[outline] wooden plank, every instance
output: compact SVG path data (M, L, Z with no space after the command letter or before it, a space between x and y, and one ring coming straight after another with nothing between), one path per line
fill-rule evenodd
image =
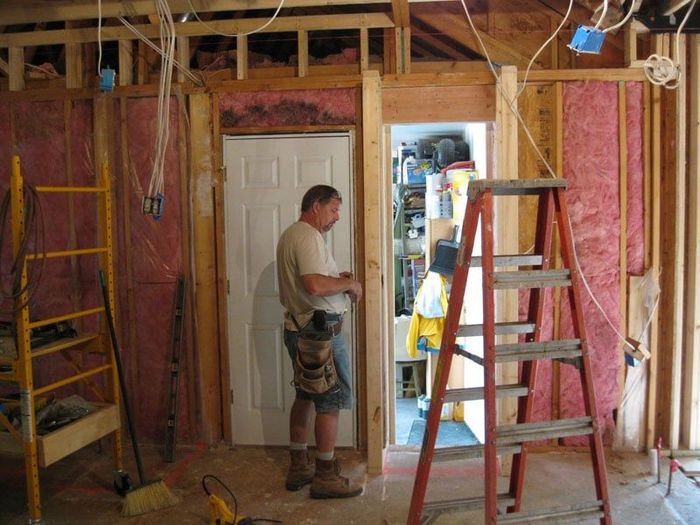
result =
M637 60L637 30L635 26L628 23L624 29L624 37L625 45L624 56L625 64L628 68L633 62Z
M691 0L667 0L662 7L662 12L663 16L668 16L674 13L685 6L691 2Z
M381 82L377 71L365 71L363 75L362 100L363 152L363 191L364 247L365 251L364 264L364 300L366 325L365 330L367 414L367 469L369 474L381 473L383 465L384 437L383 371L382 362L383 351L381 343L383 331L387 328L381 324L383 302L381 256L382 252L380 209L382 205L381 192L381 151L382 101Z
M4 75L9 76L9 71L10 71L8 62L7 62L1 58L0 59L0 70Z
M46 3L38 0L3 0L4 9L0 15L0 25L10 25L54 21L98 19L97 2L90 2L70 0L51 0L51 9L47 8ZM202 16L208 13L227 11L245 11L251 9L277 9L280 0L255 0L254 4L247 2L236 3L229 0L191 0L191 5L188 0L169 0L168 3L173 13L191 13L193 8ZM131 17L150 15L154 12L153 0L101 0L102 18ZM328 6L329 0L285 0L284 7L290 9L298 7ZM388 4L390 0L343 0L342 5ZM427 0L407 0L413 3Z
M637 69L623 68L597 69L577 69L545 70L531 70L528 76L528 82L578 81L576 80L584 81L645 81L646 78L643 70ZM524 72L519 75L519 80L524 79Z
M681 424L681 400L683 361L684 310L685 250L686 193L687 107L687 96L686 75L681 75L678 86L675 91L675 135L676 139L675 158L675 224L673 266L673 321L672 366L669 415L670 446L674 449L678 449ZM673 58L684 73L687 67L686 54L686 35L682 34L678 36L674 34L670 46L678 49L681 55ZM696 105L700 101L695 100Z
M193 236L193 247L195 267L196 299L196 317L198 348L198 362L200 395L201 425L202 439L208 443L215 443L221 439L222 429L221 385L219 364L221 351L219 347L216 274L214 197L212 189L216 181L213 154L210 98L208 94L194 94L190 96L191 156Z
M661 87L652 85L651 90L651 207L651 267L654 280L658 281L661 261L660 244L661 213L660 206L661 187ZM659 340L658 307L651 322L650 345L651 357L649 367L649 386L646 447L652 449L655 445L657 430L657 423L656 419L659 366ZM656 53L662 53L660 35L652 35L652 45Z
M309 61L308 44L308 32L303 30L297 31L298 39L298 69L297 73L298 77L306 77L308 74Z
M496 95L496 149L495 153L496 161L495 179L518 179L518 121L510 107L510 103L517 104L515 97L517 90L517 67L504 65L501 69L501 88ZM519 221L518 214L517 197L502 197L495 200L495 240L494 253L518 253L518 244ZM518 290L501 291L496 306L496 322L506 322L518 319ZM499 424L515 423L517 416L517 399L504 398L497 400ZM498 384L518 384L518 365L514 362L500 364L497 368ZM517 343L517 335L501 335L496 337L496 344ZM512 466L512 455L502 456L503 475L508 475Z
M239 80L244 80L248 78L248 35L239 34L236 38L236 58L237 62L236 67L236 78Z
M395 74L399 73L397 65L398 63L396 59L397 57L396 50L397 42L396 33L394 28L385 28L383 32L383 68L385 73Z
M557 176L563 177L564 136L563 115L563 83L558 81L555 85L554 120L554 149L555 161L554 170ZM561 417L561 364L560 360L553 360L552 365L552 419L557 419ZM555 288L553 295L553 340L561 339L561 298L562 292L561 288ZM563 267L560 240L558 229L554 227L552 243L552 249L554 256L552 268L559 269Z
M360 28L360 73L361 73L369 69L370 62L369 57L369 45L368 28Z
M409 11L408 0L391 0L392 12L392 17L394 24L398 27L410 27L410 16Z
M66 87L70 89L83 87L83 70L84 66L83 51L81 43L71 42L65 42L65 53L66 71L65 75L66 81ZM75 22L66 22L66 31L73 30ZM93 32L97 32L92 29Z
M118 58L119 62L118 81L119 86L127 86L133 84L133 41L129 40L120 40L118 46Z
M405 123L432 122L491 121L495 119L495 89L491 86L475 86L461 87L447 86L442 88L432 87L390 88L384 89L382 99L384 120L384 124L407 122ZM415 101L422 101L418 105Z
M618 82L618 133L619 177L618 181L619 197L620 220L619 255L619 275L620 291L619 295L620 331L625 335L635 337L630 334L624 334L627 324L627 301L628 297L627 282L627 205L628 165L627 158L628 154L627 141L626 87L624 82ZM619 354L620 363L618 375L620 402L624 394L625 374L626 367L625 362L625 354L622 350ZM618 348L622 347L622 342L618 340Z
M188 37L184 37L176 36L176 60L189 72L190 56L190 41ZM178 68L174 68L177 72L177 82L182 83L186 80L185 72Z
M219 329L220 365L221 396L222 414L223 439L228 442L232 442L232 421L231 416L232 394L230 379L229 344L229 336L227 328ZM223 141L220 127L219 96L215 93L211 98L211 115L214 156L214 166L224 167ZM218 327L228 327L227 277L225 271L218 271L216 284L217 296ZM225 224L224 199L224 169L215 169L215 175L216 181L214 187L214 217L215 225L221 225ZM225 269L226 240L224 228L216 228L215 247L217 269ZM193 325L193 332L196 333L197 327Z
M366 28L393 28L394 24L388 15L383 13L366 13L360 14L322 15L291 17L279 17L259 32L266 33L321 30L325 31L332 30ZM55 44L97 42L97 31L93 28L77 28L73 29L51 30L29 33L0 33L0 47L18 47ZM196 21L175 24L177 35L181 37L212 35L218 33L235 34L246 33L259 28L268 22L267 18L212 20L205 26ZM123 26L107 26L102 28L101 35L102 42L121 40L134 40L140 38L128 28ZM133 27L149 39L156 39L160 36L158 27L151 24L140 24Z
M9 47L8 52L9 78L9 91L23 91L25 87L24 66L24 50L20 47Z
M386 372L386 379L387 383L386 388L387 393L385 405L388 410L388 444L396 444L396 383L396 379L395 324L395 311L393 299L396 295L395 282L395 268L393 256L394 252L393 243L393 225L388 225L389 234L385 235L384 252L384 262L386 290L385 295L385 326L392 327L387 331L388 335ZM383 126L382 154L384 166L384 170L382 179L385 186L392 187L392 153L391 126ZM384 191L384 210L393 210L393 200L391 191ZM426 219L426 234L429 228ZM389 223L393 222L392 216ZM386 224L383 231L387 229Z
M700 84L700 35L690 35L688 44L690 48L689 70L686 75L691 103L689 109L689 135L688 150L689 154L688 177L688 213L686 286L687 294L684 325L685 329L684 339L686 351L684 364L685 376L682 436L683 445L692 450L700 448L700 415L698 409L700 405L700 282L700 211L700 161L699 157L700 147Z
M37 450L40 467L46 467L72 453L120 428L120 417L118 405L107 405L99 408L95 411L53 432L37 438Z

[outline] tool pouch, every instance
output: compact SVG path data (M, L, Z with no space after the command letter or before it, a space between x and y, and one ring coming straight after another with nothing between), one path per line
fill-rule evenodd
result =
M294 383L297 388L309 394L324 394L337 385L338 379L332 352L332 335L326 332L300 332L297 341L297 352L294 367Z

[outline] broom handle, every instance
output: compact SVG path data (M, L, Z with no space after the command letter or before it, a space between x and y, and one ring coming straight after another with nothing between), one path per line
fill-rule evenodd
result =
M135 432L135 428L128 400L122 364L110 304L108 291L104 272L100 269L99 277L104 303L106 317L108 324L115 360L117 367L119 383L125 413L126 413L128 427L133 449L141 486L145 483L142 462L139 448Z

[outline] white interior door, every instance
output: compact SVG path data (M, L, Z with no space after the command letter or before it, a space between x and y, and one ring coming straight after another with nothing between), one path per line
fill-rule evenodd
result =
M253 445L288 445L289 412L294 399L291 362L283 341L283 310L279 302L275 250L281 232L299 218L301 199L310 186L327 183L338 189L343 197L341 219L326 236L340 271L353 271L353 227L352 164L352 138L349 132L336 134L224 137L224 154L227 173L225 187L226 269L229 282L228 309L228 330L230 377L233 399L231 410L233 444ZM337 445L354 446L354 411L341 411ZM355 311L342 328L350 345L354 378L355 362Z

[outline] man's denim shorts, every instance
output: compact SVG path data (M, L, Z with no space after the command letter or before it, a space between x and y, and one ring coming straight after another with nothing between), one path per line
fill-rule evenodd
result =
M320 413L352 408L353 401L352 388L352 380L349 357L344 337L342 333L332 338L332 349L338 380L338 384L326 393L319 395L312 395L296 388L296 398L302 400L310 400L314 402L316 412ZM284 330L284 340L293 366L296 358L297 348L297 331Z

